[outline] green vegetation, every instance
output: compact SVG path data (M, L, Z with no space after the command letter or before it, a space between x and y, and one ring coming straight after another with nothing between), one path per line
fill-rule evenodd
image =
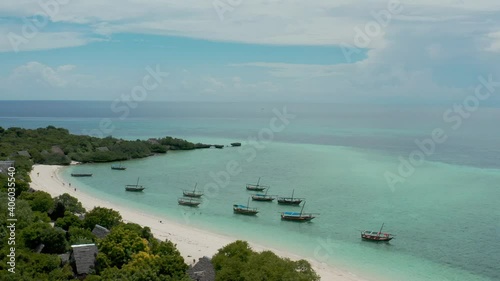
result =
M100 138L88 136L70 134L68 130L61 128L56 128L51 125L46 128L41 128L33 130L13 127L6 129L0 128L0 159L20 160L25 157L23 162L30 166L34 163L38 164L61 165L68 165L72 160L85 163L88 162L103 162L120 161L130 159L147 157L155 153L165 153L169 150L187 150L210 147L210 145L192 143L185 140L169 137L157 139L128 141L111 137Z
M236 241L219 250L217 254L213 257L212 261L215 267L217 281L233 280L248 281L279 281L283 280L292 281L317 281L321 279L314 271L306 260L292 261L286 258L281 258L269 250L258 253L253 251L245 241Z

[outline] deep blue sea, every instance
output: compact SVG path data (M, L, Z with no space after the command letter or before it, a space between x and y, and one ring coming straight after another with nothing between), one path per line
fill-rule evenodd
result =
M453 106L260 103L191 103L145 102L127 105L110 102L56 101L0 101L0 127L44 128L49 125L66 128L73 133L136 139L167 136L184 138L190 141L228 145L235 140L244 144L239 148L232 148L169 152L164 155L124 162L126 172L112 171L106 163L65 168L64 175L88 193L198 227L286 250L320 261L363 273L363 277L382 276L384 280L500 280L500 129L500 109L492 107L480 109L465 117L450 111ZM284 207L273 203L251 202L260 212L257 217L244 217L232 214L232 203L245 204L251 193L245 190L245 184L255 182L260 176L263 184L270 185L269 193L288 197L294 189L296 196L306 198L305 212L321 213L310 223L300 224L280 221L280 211L299 211L300 207ZM184 189L190 189L195 183L206 193L204 203L196 209L178 206L176 201ZM359 229L378 230L383 222L386 230L398 236L388 245L360 241ZM135 183L139 176L147 191L140 194L123 192L123 184ZM73 171L94 173L92 178L75 179L68 176Z

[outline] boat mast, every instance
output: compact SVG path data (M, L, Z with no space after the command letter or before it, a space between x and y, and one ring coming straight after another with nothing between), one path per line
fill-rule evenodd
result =
M292 192L292 197L291 198L293 202L294 190L294 188Z
M138 186L139 180L140 179L139 176L136 184L136 186Z
M258 187L260 182L261 177L259 177L258 181L256 186Z
M303 210L305 206L305 202L306 204L305 200L301 210L300 215L301 216L302 216Z
M268 190L270 187L266 188L265 196L267 196Z
M249 208L250 196L248 199L247 206L247 211Z
M194 188L193 193L195 193L197 185L197 183L196 183Z
M385 223L383 223L377 235L379 237L380 237L382 229L383 229Z

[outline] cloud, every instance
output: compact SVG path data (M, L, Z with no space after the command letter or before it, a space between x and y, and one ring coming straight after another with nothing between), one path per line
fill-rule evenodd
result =
M32 80L42 85L46 85L57 88L65 87L69 84L68 77L68 73L76 66L68 65L60 66L56 68L53 68L38 62L34 61L33 62L29 62L24 65L17 67L13 72L9 78L9 80L14 81L19 81Z
M344 63L332 64L308 63L305 56L301 62L250 60L243 53L238 62L204 72L198 69L181 70L168 84L162 86L166 93L159 98L190 93L193 97L200 93L229 96L269 98L271 92L276 97L303 99L319 98L334 100L359 100L400 97L437 99L462 96L475 86L478 76L491 73L499 78L500 26L499 16L500 2L496 0L463 1L459 0L416 0L402 1L400 12L388 14L392 2L388 0L320 0L314 1L290 0L284 1L256 0L237 1L219 0L223 3L236 3L224 10L222 21L214 7L214 1L184 0L154 0L143 2L134 0L86 1L70 1L49 13L40 5L27 0L0 0L0 34L7 35L10 31L20 35L23 24L9 18L30 17L35 14L46 13L48 22L29 42L21 45L21 50L28 51L81 46L122 33L147 34L189 37L217 41L275 45L298 45L343 46L352 51L362 48L367 50L367 57L360 61L346 59ZM127 89L122 83L112 82L110 77L91 77L76 73L74 66L51 66L31 64L18 67L19 77L32 77L37 82L53 88L68 88L72 86L82 89L91 85L97 89L107 89L113 85ZM12 45L6 36L0 36L0 52L12 52ZM126 83L134 77L123 77Z
M28 51L43 50L73 47L82 46L101 39L89 38L84 34L76 32L36 32L32 35L28 36L24 35L20 28L7 30L0 26L0 45L0 52L17 52Z
M97 34L108 35L125 32L192 37L202 39L262 44L293 45L327 45L354 44L356 28L363 30L368 24L382 20L397 0L377 0L373 1L359 0L332 0L304 1L297 0L279 1L260 0L250 1L238 1L216 0L202 1L192 0L178 1L174 0L141 2L132 0L99 1L95 0L63 2L55 8L50 9L45 6L26 0L5 0L0 2L0 16L19 17L30 17L36 14L46 15L52 25L63 24L75 24L84 26L90 29L87 39ZM394 21L417 21L432 22L456 20L476 14L500 11L499 1L485 0L463 2L422 0L422 1L401 1L401 12L390 13L388 23L383 29L392 27ZM384 46L384 31L371 41L369 48L376 48ZM223 3L223 12L216 10L217 3ZM57 46L53 44L31 49L43 49ZM61 47L73 46L64 41L59 43ZM73 45L85 44L91 42L83 40Z
M488 46L484 49L487 51L491 52L500 53L500 31L496 32L493 32L488 34L487 36L488 42Z

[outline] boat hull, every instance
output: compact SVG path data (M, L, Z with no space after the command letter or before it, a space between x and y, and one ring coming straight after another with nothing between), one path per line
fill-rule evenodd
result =
M146 188L125 188L126 191L133 192L141 192Z
M252 195L252 200L255 201L271 202L274 200L275 200L275 198L269 197L253 196Z
M202 202L197 202L181 200L178 200L178 204L180 205L192 207L196 207L200 205L201 203Z
M256 215L259 212L254 210L249 210L243 209L233 208L233 212L236 214L238 214L252 216Z
M183 195L187 197L196 198L200 198L203 194L188 192L183 192Z
M74 177L92 177L93 174L82 174L72 173L71 176Z
M126 168L124 167L111 167L112 170L126 170Z
M288 199L278 199L278 204L287 205L300 205L300 203L304 200L298 200L292 199L294 200Z
M287 221L302 222L306 222L310 221L316 217L312 216L287 216L282 214L281 217L281 219Z
M246 189L250 191L262 191L266 189L263 187L248 187L247 185Z
M394 237L388 236L390 237L380 236L372 236L361 234L361 239L365 241L376 242L387 242L391 241Z

